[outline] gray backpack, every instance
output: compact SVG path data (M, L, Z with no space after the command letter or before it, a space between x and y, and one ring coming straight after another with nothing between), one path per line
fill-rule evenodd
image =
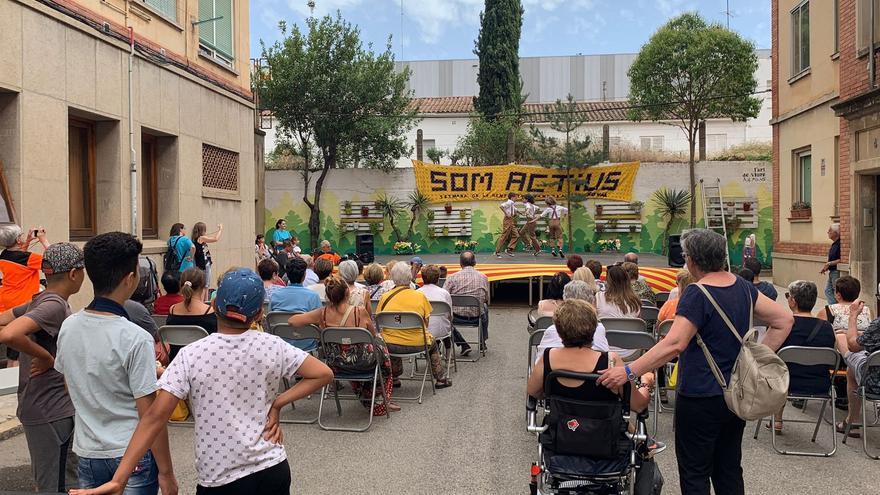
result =
M742 338L726 314L702 284L695 284L712 304L727 326L742 346L732 371L729 384L726 382L716 362L699 334L696 335L697 343L702 350L709 366L722 388L727 406L738 417L745 420L757 420L778 412L786 401L789 383L789 372L786 365L772 349L756 341L757 331L753 326L754 301L750 299L749 316L749 331Z

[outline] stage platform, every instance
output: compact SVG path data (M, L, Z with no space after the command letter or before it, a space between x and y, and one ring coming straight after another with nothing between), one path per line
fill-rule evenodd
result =
M565 258L552 257L548 252L536 257L529 253L517 252L515 257L504 255L500 259L491 254L477 253L477 269L488 276L490 282L497 282L521 280L529 282L529 299L531 304L533 300L532 289L532 282L537 281L539 298L543 291L543 282L545 277L551 277L559 271L567 271ZM669 268L665 257L653 254L639 254L640 273L655 292L669 291L675 287L675 278L678 268ZM385 263L391 260L408 261L414 256L419 256L427 264L446 265L449 275L459 270L459 254L419 254L413 255L384 255L375 257L377 262ZM622 261L624 253L573 253L582 256L585 260L596 259L606 266Z

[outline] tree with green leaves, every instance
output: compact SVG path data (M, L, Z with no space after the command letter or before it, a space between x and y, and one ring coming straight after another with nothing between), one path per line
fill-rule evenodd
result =
M262 45L262 53L266 63L266 75L254 82L264 109L272 111L280 134L291 139L302 159L299 169L305 183L303 201L310 208L309 229L312 249L316 248L320 235L320 202L324 182L330 169L360 166L388 171L394 168L397 158L411 154L405 135L416 123L416 109L410 106L411 92L406 89L410 71L396 71L389 39L383 52L375 53L371 45L364 46L361 41L359 28L345 21L337 11L336 17L308 18L306 33L295 26L289 30L284 22L280 23L282 38L271 46ZM314 187L310 192L310 184L314 178Z
M663 189L656 190L652 196L652 201L657 206L656 213L662 218L667 219L662 241L663 248L661 253L666 254L668 249L668 239L672 226L676 219L684 217L687 212L692 196L687 190L683 190L662 188Z
M687 13L673 19L659 29L641 49L629 70L631 111L630 118L634 120L673 121L685 134L689 145L690 202L690 226L696 226L696 195L695 150L700 124L708 118L729 118L739 122L756 117L760 109L761 100L753 96L756 86L754 75L758 65L754 45L737 34L718 24L709 24L696 13Z
M573 250L572 214L573 214L572 204L578 205L586 198L573 192L573 188L584 185L583 181L573 178L570 172L574 168L588 166L601 162L602 152L594 148L591 136L577 131L587 122L585 113L579 111L573 96L569 94L565 103L558 99L553 106L545 105L544 110L549 126L558 136L549 135L536 126L532 126L530 132L534 142L531 151L531 157L543 166L565 170L565 177L562 185L565 192L568 211L567 224L568 249Z
M480 59L477 78L480 93L474 99L474 105L477 111L489 121L493 121L501 114L514 112L519 108L518 101L522 87L519 70L519 45L521 34L523 10L520 0L485 0L484 9L480 16L480 30L475 45L474 53Z

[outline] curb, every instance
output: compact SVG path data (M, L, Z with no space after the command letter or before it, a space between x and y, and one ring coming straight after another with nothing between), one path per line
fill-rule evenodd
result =
M7 440L20 434L23 432L23 428L21 424L17 419L14 419L0 424L0 441Z

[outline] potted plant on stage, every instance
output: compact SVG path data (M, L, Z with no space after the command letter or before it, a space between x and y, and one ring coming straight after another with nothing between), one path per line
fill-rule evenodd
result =
M811 218L811 203L802 201L797 201L792 204L790 213L791 215L791 219L807 219Z
M367 218L369 215L369 208L367 205L363 205L361 208L361 215L363 218Z
M619 239L601 239L597 241L600 251L605 252L615 252L620 249L621 243Z
M629 227L629 232L632 233L636 233L638 230L638 226L635 224L630 224Z
M597 204L595 208L596 208L596 214L598 215L602 215L603 213L603 205L601 204Z
M745 201L742 203L743 211L746 212L750 212L752 208L752 202L750 201Z
M630 204L630 205L632 209L635 214L640 215L644 204L642 201L635 201Z
M444 206L444 209L447 215L452 213L453 209L452 203L450 202L446 202Z
M420 245L405 241L399 241L394 243L393 248L396 255L411 255L416 253L420 251L421 247Z
M467 213L465 209L461 209L459 212L459 216L461 220L466 220L467 216Z
M433 222L435 219L435 214L433 210L427 210L426 214L426 218L428 222Z
M442 231L442 235L445 237L448 237L449 235L449 228L448 226L444 226Z
M597 223L595 226L596 231L600 233L604 232L605 230L605 226L607 226L603 223Z
M352 211L352 202L350 201L345 201L343 204L343 210L345 215L351 215Z

